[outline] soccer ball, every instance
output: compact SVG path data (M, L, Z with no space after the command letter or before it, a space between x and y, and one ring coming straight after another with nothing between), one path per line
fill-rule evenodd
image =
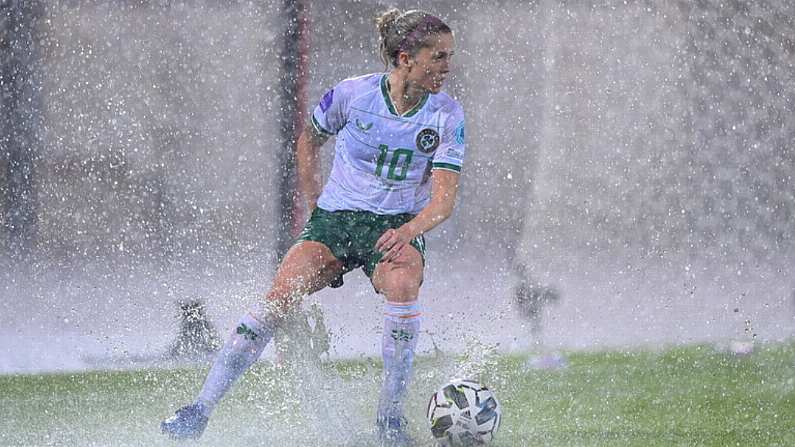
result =
M471 380L454 379L440 388L431 396L427 411L427 417L430 423L432 434L438 445L447 446L470 446L486 444L493 439L501 421L501 407L493 392L481 384Z

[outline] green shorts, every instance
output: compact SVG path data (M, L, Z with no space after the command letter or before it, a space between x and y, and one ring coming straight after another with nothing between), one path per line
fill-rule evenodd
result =
M331 287L340 287L342 283L342 275L355 269L361 267L367 276L371 277L377 264L384 254L374 248L376 243L386 230L399 227L415 217L413 214L381 215L365 211L338 211L330 212L316 207L303 230L296 239L296 243L302 241L313 241L322 243L327 246L335 257L343 263L344 267L341 276L331 283ZM424 263L425 257L425 243L423 235L418 237L411 241L411 245L419 251Z

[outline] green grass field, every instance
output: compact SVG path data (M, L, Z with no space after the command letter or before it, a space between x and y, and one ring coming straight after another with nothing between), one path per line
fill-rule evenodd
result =
M735 358L704 345L649 351L569 353L567 369L524 371L525 356L491 356L486 359L479 378L495 391L503 406L503 423L494 446L670 446L674 445L749 446L795 446L795 343L759 346L751 356ZM0 445L101 445L175 445L158 434L158 423L180 405L189 401L200 385L205 369L180 369L50 375L0 376ZM266 363L254 367L220 406L200 442L187 445L285 445L372 445L372 425L381 374L379 361L367 360L336 362L298 372L274 368ZM424 415L428 395L468 360L459 358L419 358L407 410L413 435L424 445L433 445Z

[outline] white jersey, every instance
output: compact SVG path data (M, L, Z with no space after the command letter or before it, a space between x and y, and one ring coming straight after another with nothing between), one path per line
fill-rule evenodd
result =
M362 210L384 215L408 213L418 214L430 201L430 175L432 168L460 172L465 152L464 137L464 115L461 106L445 93L426 94L415 107L399 116L388 93L387 73L378 73L344 80L326 93L314 110L311 122L320 133L337 135L334 160L329 178L318 200L318 206L327 211L350 210Z

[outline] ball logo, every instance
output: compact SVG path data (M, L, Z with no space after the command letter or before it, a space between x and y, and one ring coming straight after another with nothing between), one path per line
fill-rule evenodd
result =
M440 140L439 134L435 130L427 128L419 132L416 138L416 145L418 150L423 153L427 154L433 152L439 146Z
M493 392L480 383L469 380L453 379L439 389L431 396L426 414L431 426L431 432L438 445L450 446L469 445L482 445L487 444L493 440L499 428L502 415L502 409Z

